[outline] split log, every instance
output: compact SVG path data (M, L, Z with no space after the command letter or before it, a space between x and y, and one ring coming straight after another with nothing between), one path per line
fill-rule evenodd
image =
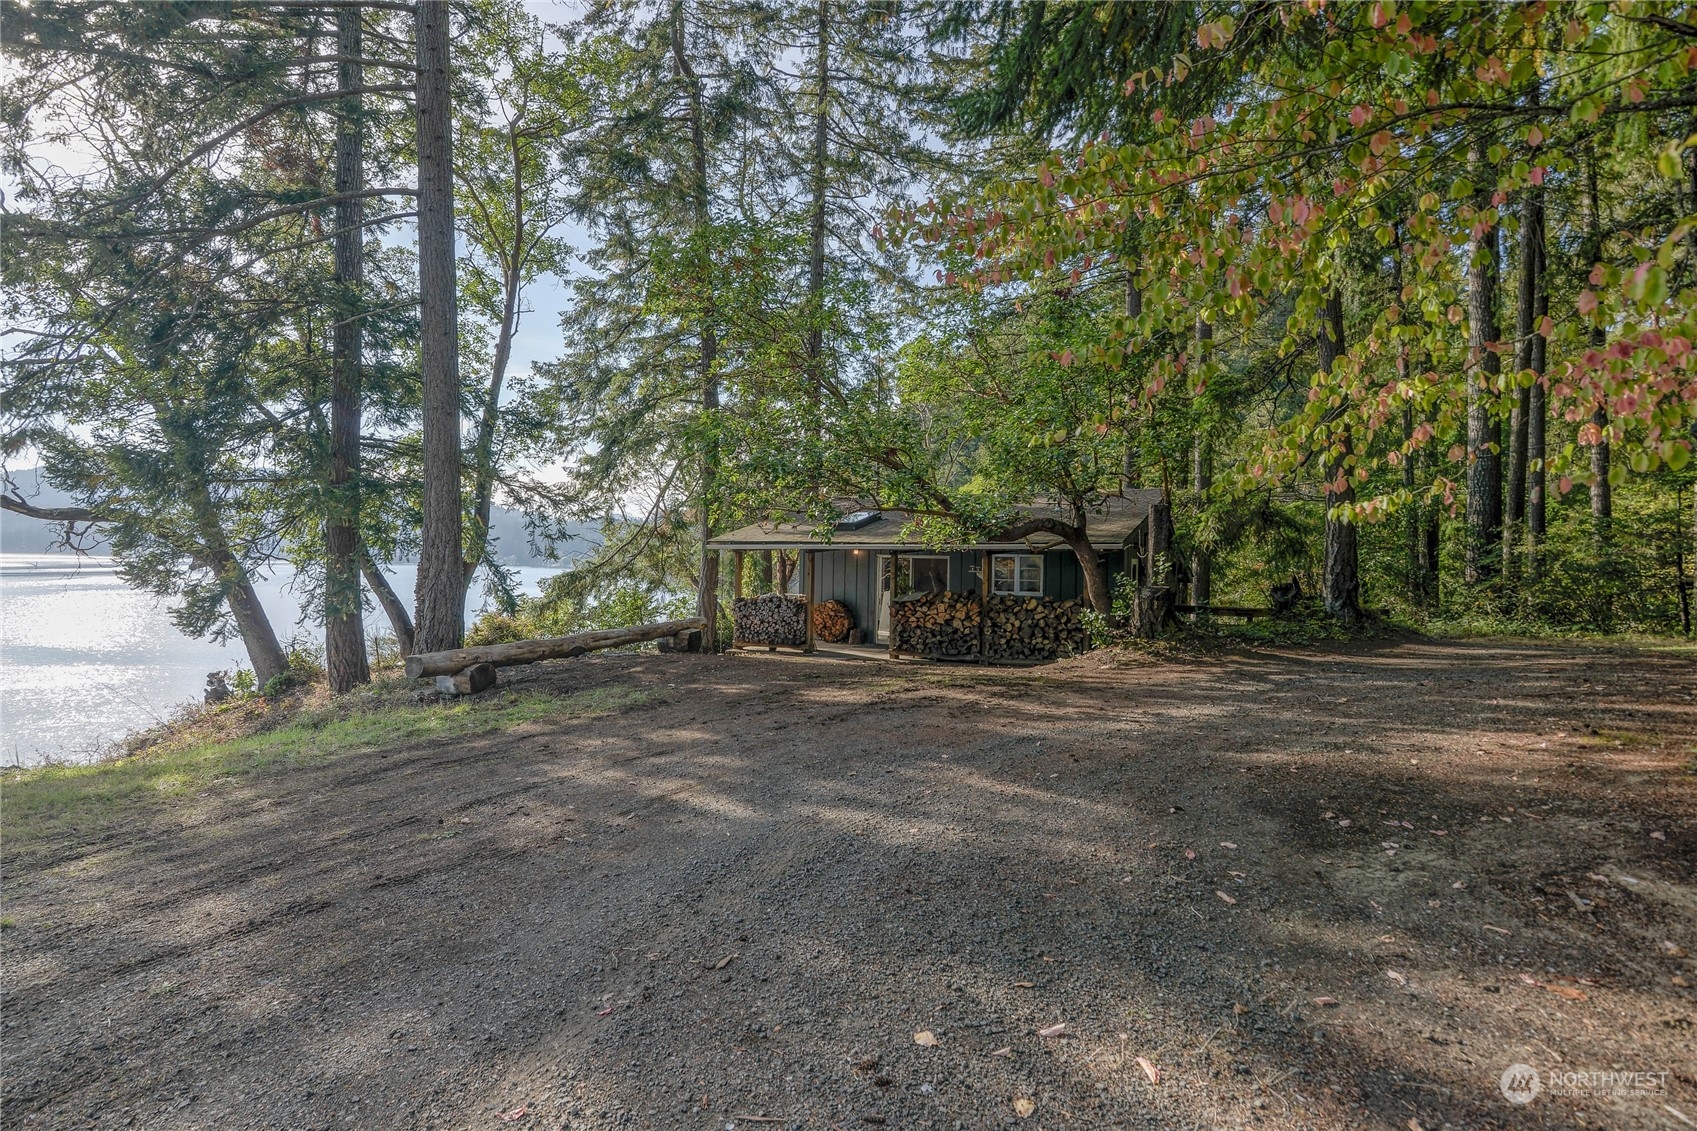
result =
M932 658L963 658L975 656L978 650L978 628L982 604L976 593L964 594L941 592L896 599L890 606L892 648L899 653L910 653Z
M938 593L899 599L891 604L891 632L896 652L942 659L978 656L981 647L989 660L1043 661L1088 650L1090 644L1079 601L1039 597L991 596L986 603L977 594Z
M816 637L830 643L841 643L847 640L856 623L853 613L843 602L834 599L815 606L813 613L813 624Z
M413 655L406 658L405 667L408 678L436 675L451 675L474 665L485 663L498 667L531 663L549 659L574 657L590 651L645 642L705 628L705 620L695 617L624 628L601 630L560 637L528 640Z
M478 693L494 685L498 675L494 665L486 662L473 665L453 675L436 675L435 680L436 691L443 695L468 695Z
M1088 650L1090 643L1083 621L1081 602L1040 597L993 596L988 603L985 637L985 656L994 660L1043 661Z
M755 597L734 599L731 604L735 644L779 645L801 647L807 643L807 611L805 599L782 594L767 594Z
M698 630L691 630L672 637L663 637L658 640L658 650L664 653L698 653L702 651L703 643L703 633Z

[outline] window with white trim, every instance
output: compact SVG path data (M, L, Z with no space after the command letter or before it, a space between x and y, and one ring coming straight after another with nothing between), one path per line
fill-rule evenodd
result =
M997 554L992 556L992 594L997 595L1026 596L1041 596L1043 591L1043 557L1039 554Z

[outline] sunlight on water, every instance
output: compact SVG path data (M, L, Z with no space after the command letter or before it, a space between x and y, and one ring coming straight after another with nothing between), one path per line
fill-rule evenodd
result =
M76 558L66 555L0 554L0 764L91 759L125 736L164 719L185 703L199 702L208 672L248 666L239 638L224 644L184 637L168 618L169 601L126 587L110 558ZM302 601L286 572L258 584L261 598L281 640L318 638L316 626L299 624ZM392 583L404 597L412 592L414 566L396 566ZM524 589L533 592L552 569L519 569ZM367 632L386 626L380 613L367 612Z

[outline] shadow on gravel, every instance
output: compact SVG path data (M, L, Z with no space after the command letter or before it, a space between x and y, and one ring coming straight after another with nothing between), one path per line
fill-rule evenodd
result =
M126 829L91 854L6 879L6 1121L160 1127L855 1127L1423 1127L1668 1126L1667 1105L1697 1118L1689 960L1694 928L1692 805L1693 673L1674 662L1534 648L1407 643L1334 654L1254 654L1174 666L1092 656L1028 671L750 658L608 657L517 672L532 687L638 683L659 702L621 714L354 759L228 787L203 814ZM1552 1070L1623 1068L1670 1072L1657 1094L1505 1102L1497 1077L1516 1061Z

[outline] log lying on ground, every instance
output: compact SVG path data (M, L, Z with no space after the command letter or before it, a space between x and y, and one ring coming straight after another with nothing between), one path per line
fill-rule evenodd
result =
M801 646L807 643L807 626L806 603L804 598L777 594L765 594L756 597L736 598L732 600L732 616L734 628L734 641L738 644Z
M435 676L435 685L438 693L447 696L476 694L494 685L497 680L496 668L488 663L479 663L471 666L456 674Z
M852 612L843 602L833 599L815 606L813 612L813 621L815 636L819 639L829 643L840 643L848 639L849 633L855 626L855 620Z
M545 638L427 653L415 654L406 658L405 667L408 678L438 675L451 675L478 664L485 663L498 667L525 664L549 659L573 657L589 651L645 642L705 628L705 620L695 617L617 629L601 630L553 638Z

